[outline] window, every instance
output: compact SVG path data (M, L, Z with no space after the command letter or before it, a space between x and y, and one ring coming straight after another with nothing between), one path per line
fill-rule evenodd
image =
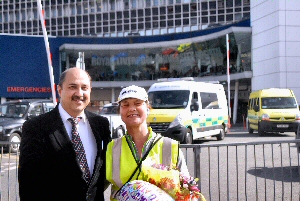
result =
M207 2L202 2L201 5L202 10L207 10L208 8L208 6Z
M62 17L62 6L58 6L57 9L57 11L58 17Z
M150 7L151 5L151 0L146 0L146 7Z
M15 11L16 22L17 21L21 20L20 19L20 16L19 11ZM0 21L1 23L1 19Z
M248 110L251 110L252 108L252 104L253 100L252 102L253 99L249 99L248 104Z
M101 2L97 2L96 5L97 8L97 12L101 12Z
M83 10L84 14L90 13L89 12L89 10L88 3L84 3L83 6Z
M209 5L210 9L216 9L216 2L209 2Z
M9 21L12 22L14 21L14 16L15 18L14 12L9 12Z
M215 93L204 92L200 92L200 94L202 105L202 109L217 109L219 108L217 94Z
M38 17L38 13L37 9L33 9L33 18L36 19L40 19Z
M189 98L190 92L187 90L181 90L175 91L169 90L171 91L154 91L149 93L149 101L151 104L153 108L184 108L187 106Z
M40 104L36 105L35 105L33 109L30 111L29 115L32 116L40 116L38 115L42 114L42 105Z
M132 8L137 8L137 1L136 0L132 0Z
M81 7L81 5L79 3L77 6L77 14L82 14Z
M124 9L129 9L129 4L128 0L125 0L124 3Z
M4 22L8 22L8 13L6 12L3 13L4 17Z
M114 0L111 0L110 2L111 8L111 10L115 10L116 4Z

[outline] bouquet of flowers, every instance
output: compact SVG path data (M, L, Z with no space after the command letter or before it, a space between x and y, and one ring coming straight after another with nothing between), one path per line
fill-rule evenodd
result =
M155 164L151 166L142 166L143 171L145 174L143 180L155 185L163 190L167 193L176 201L192 201L196 200L205 201L205 199L198 188L197 185L198 178L194 178L190 176L187 176L182 173L176 168L172 168L158 164Z

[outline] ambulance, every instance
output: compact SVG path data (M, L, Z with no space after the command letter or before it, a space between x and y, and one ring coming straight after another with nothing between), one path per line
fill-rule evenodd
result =
M227 131L228 117L228 112L227 101L223 85L218 83L200 82L193 81L193 78L181 80L174 79L166 79L158 80L159 82L152 84L148 91L149 101L152 107L147 118L147 121L154 132L159 133L164 136L166 136L185 144L192 144L195 139L207 137L216 137L217 140L223 140Z
M279 133L288 132L297 132L297 129L300 122L300 116L299 109L295 95L291 89L281 88L270 88L266 89L263 89L251 92L249 97L248 108L248 113L247 117L248 121L248 132L252 134L254 130L258 131L258 135L263 135L268 132L281 132Z

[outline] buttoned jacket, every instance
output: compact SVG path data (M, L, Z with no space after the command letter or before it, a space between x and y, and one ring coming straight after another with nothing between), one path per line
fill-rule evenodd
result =
M105 154L107 145L111 140L111 136L108 119L87 111L85 113L95 138L97 146L97 152L94 169L91 179L90 185L87 185L83 177L83 173L76 158L76 155L71 141L66 130L60 115L57 105L52 111L26 121L23 125L21 140L19 166L18 172L20 201L64 201L68 200L73 201L100 201L104 200L105 181Z

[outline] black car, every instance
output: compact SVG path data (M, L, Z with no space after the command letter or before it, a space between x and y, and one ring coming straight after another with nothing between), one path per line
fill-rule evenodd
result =
M9 142L20 142L22 134L22 126L25 121L29 119L44 113L48 112L54 108L53 100L47 99L25 99L23 100L19 100L9 101L4 103L0 105L0 141ZM9 145L5 145L4 148L6 151L14 153L18 151L18 144L11 144Z

